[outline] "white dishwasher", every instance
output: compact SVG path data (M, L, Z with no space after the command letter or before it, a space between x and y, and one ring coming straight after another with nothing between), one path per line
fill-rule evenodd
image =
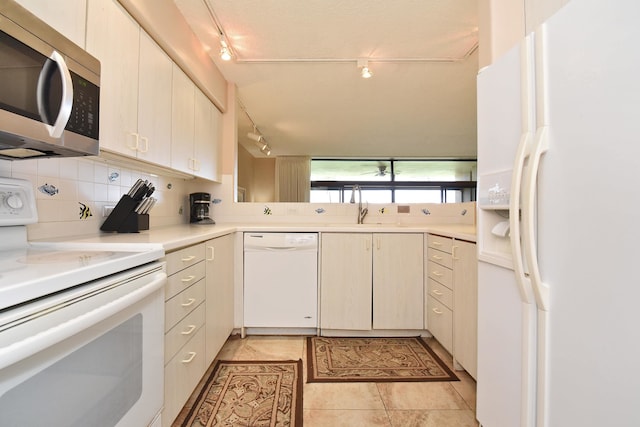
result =
M317 314L317 306L318 290L317 286L318 242L318 233L244 233L244 326L260 328L314 328L318 327Z

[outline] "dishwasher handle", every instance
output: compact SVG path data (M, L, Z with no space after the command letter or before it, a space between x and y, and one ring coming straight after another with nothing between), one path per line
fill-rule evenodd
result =
M263 247L262 249L267 251L280 252L290 251L294 251L298 248L289 246L290 247L276 247L272 246L270 247Z

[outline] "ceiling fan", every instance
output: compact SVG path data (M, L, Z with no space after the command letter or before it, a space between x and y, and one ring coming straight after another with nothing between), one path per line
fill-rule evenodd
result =
M373 176L381 177L386 176L390 173L387 169L387 165L386 165L382 163L378 164L377 169L377 171L373 172ZM361 175L371 175L372 173L372 172L364 172L366 173L361 173Z
M375 174L375 176L385 176L388 174L386 165L378 165L378 170Z

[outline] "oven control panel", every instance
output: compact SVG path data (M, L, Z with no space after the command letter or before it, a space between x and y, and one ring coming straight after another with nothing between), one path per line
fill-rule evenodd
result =
M38 220L33 186L31 182L23 179L0 177L0 226L4 226L23 225L37 222Z

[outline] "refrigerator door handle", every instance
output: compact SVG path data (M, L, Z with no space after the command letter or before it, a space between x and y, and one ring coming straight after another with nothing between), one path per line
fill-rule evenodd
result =
M537 180L541 157L545 154L549 147L547 126L540 126L537 131L534 146L530 157L527 181L526 180L523 202L524 249L525 259L529 268L529 274L531 281L538 308L545 311L549 310L549 289L547 284L543 283L540 272L537 255L537 246L535 236L535 198L537 191Z
M522 302L530 304L534 302L531 283L524 270L523 255L521 237L520 208L521 204L521 187L525 161L529 155L531 132L524 132L521 137L514 162L512 178L509 211L510 240L513 257L513 266Z

